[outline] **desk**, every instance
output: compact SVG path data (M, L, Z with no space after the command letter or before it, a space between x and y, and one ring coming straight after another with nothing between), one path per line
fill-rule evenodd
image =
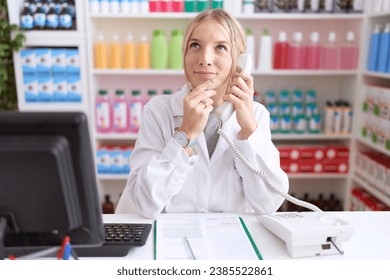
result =
M331 212L330 214L345 220L354 227L355 233L349 241L343 244L344 255L336 255L306 258L300 258L298 259L329 260L390 260L390 212ZM264 260L280 260L291 259L288 253L284 242L275 236L266 229L256 220L256 216L251 214L239 214L244 220L249 230L261 253ZM145 246L141 247L132 248L126 257L116 258L111 259L120 259L153 260L154 231L152 230ZM114 215L103 215L103 220L105 223L112 222L124 223L129 222L145 222L153 224L154 220L146 219L139 215L135 214L116 214ZM203 216L208 214L199 214Z

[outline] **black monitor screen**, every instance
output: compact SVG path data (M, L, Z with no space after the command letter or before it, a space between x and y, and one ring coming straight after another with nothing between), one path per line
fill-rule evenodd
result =
M73 246L78 247L98 246L103 243L104 235L101 212L87 118L83 113L36 113L0 112L0 243L3 236L5 256L12 254L17 256L60 244L63 238L68 235Z

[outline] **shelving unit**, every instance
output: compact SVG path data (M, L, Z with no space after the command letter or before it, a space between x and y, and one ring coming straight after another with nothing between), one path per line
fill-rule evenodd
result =
M352 148L354 152L352 155L355 156L358 151L374 151L386 156L390 157L390 151L373 143L369 140L365 139L361 136L361 132L364 122L365 115L362 111L362 106L364 98L366 85L375 85L390 88L390 74L386 73L368 71L366 65L368 53L369 41L370 36L375 24L380 23L382 24L390 22L390 12L370 13L369 10L369 4L366 0L366 11L363 24L364 27L362 31L364 39L365 37L367 39L361 42L362 49L361 60L363 62L360 68L359 87L358 95L356 99L354 110L355 114L354 120L355 126L354 125ZM349 185L349 190L353 187L357 186L362 188L374 196L380 201L387 206L390 207L390 199L367 181L362 174L358 174L355 170L355 165L354 158L351 158L351 165ZM351 191L348 194L348 201L351 201ZM350 207L351 203L347 206Z
M80 50L81 78L82 93L86 93L81 104L50 103L46 104L24 103L21 64L19 54L14 54L18 93L19 110L24 111L85 111L89 117L94 151L102 144L133 145L138 135L131 133L112 133L104 134L96 132L95 111L95 100L98 90L104 88L112 92L116 89L140 89L144 91L154 89L160 92L164 89L176 90L184 84L184 70L138 70L109 70L93 69L93 46L99 31L104 33L108 42L115 30L123 42L128 32L131 31L136 43L144 33L150 38L153 30L157 28L166 30L167 38L173 29L184 29L187 23L197 13L152 13L133 15L96 14L89 12L88 1L76 0L77 31L26 31L26 47L76 47ZM257 70L252 71L255 83L255 90L261 93L271 89L278 91L286 88L290 90L297 88L304 90L313 89L317 90L317 102L321 112L326 101L343 98L353 104L355 113L359 111L361 92L360 87L367 79L376 80L390 84L390 75L363 71L365 47L371 22L385 20L390 15L382 14L369 15L365 14L306 14L264 13L236 16L243 26L251 28L256 41L256 50L259 46L259 39L263 29L267 27L275 42L280 31L285 31L290 39L294 31L304 30L304 42L312 31L319 31L321 44L325 42L329 31L336 31L338 41L343 40L347 31L354 31L361 46L360 67L356 70L275 70L264 72ZM296 134L274 134L272 137L276 145L288 143L299 144L303 142L328 143L351 145L350 154L350 172L346 174L289 174L290 182L290 192L300 197L307 191L315 196L323 192L328 193L333 192L344 201L344 208L348 209L349 193L354 179L352 159L355 151L359 145L371 146L356 136L358 127L359 117L354 113L354 131L352 135ZM98 175L101 198L106 193L110 194L115 204L126 183L127 175L106 175ZM11 23L19 24L20 8L24 0L8 0ZM360 33L362 29L366 29L364 33ZM258 60L255 56L256 66Z
M18 107L20 111L29 111L33 112L40 111L49 111L47 112L61 111L65 112L70 111L81 111L89 114L88 85L87 81L88 77L86 66L87 65L85 25L83 20L84 6L84 1L80 0L75 0L76 15L80 15L80 19L76 21L76 30L62 31L51 31L47 30L39 31L33 30L24 32L26 39L24 44L24 48L31 48L40 47L49 48L62 47L66 48L69 47L78 49L81 68L80 73L80 81L82 96L81 102L50 102L46 103L40 102L25 102L23 79L21 56L19 52L13 54L15 71L18 103ZM20 25L20 15L23 5L23 0L7 0L9 11L9 21L13 24Z
M95 14L86 11L86 24L89 55L89 66L91 97L91 114L94 107L94 97L100 88L105 88L112 92L119 87L129 90L133 88L148 89L152 79L154 88L160 91L165 88L176 89L181 87L184 83L184 72L180 70L140 70L136 69L128 70L98 70L93 68L93 44L99 32L103 32L108 42L112 33L116 30L120 37L124 39L128 30L132 32L135 42L144 34L151 35L154 28L165 29L168 37L171 30L176 29L184 29L188 20L194 17L196 13L153 13L133 15ZM358 70L315 70L275 70L264 72L255 69L252 74L255 80L255 88L259 93L274 87L275 90L300 88L304 90L314 88L318 93L318 103L321 111L327 99L335 100L341 98L345 99L353 104L357 87ZM304 26L311 25L304 36L308 38L310 31L319 31L324 42L329 31L336 31L338 38L343 38L346 31L353 30L358 36L364 16L360 14L263 14L241 15L236 17L244 27L251 28L256 39L256 48L258 48L258 40L263 28L267 27L275 42L279 31L286 31L290 38L293 31L300 30ZM320 181L331 182L332 186L329 191L335 193L344 200L347 184L348 175L342 174L290 174L292 192L296 194L307 192L322 193ZM319 143L328 143L349 144L352 139L352 135L340 135L308 134L299 135L293 134L276 134L272 136L276 145L280 143L300 143L300 141L315 141ZM125 186L127 176L119 175L98 175L99 180L103 193L111 193L115 201ZM133 134L99 134L94 131L93 136L96 146L109 143L120 144L131 144L135 142L137 136ZM90 127L96 127L93 119Z

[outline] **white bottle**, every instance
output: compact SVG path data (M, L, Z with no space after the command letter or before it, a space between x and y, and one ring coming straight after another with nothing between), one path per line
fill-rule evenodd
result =
M132 0L130 3L131 7L130 5L130 13L133 14L139 14L140 10L141 3L140 0Z
M318 12L319 10L319 0L311 0L310 7L311 12Z
M149 12L149 1L147 0L140 0L140 8L139 12L143 14L145 14Z
M229 13L236 16L241 14L242 10L242 1L234 0L224 0L223 4L224 10L225 10Z
M98 0L90 0L89 2L90 8L90 12L93 13L99 13L100 11L100 1Z
M109 0L100 0L100 9L101 13L109 13L110 11L110 4Z
M130 11L130 0L121 0L120 5L120 10L122 14L128 14Z
M120 10L120 5L119 0L110 0L110 13L113 14L118 14Z
M383 0L382 5L382 11L385 12L389 11L390 9L390 0Z
M246 0L245 2L244 0L242 5L243 13L244 15L251 14L255 13L255 1L253 0L249 0L251 1ZM235 2L239 2L241 1L237 1Z
M271 71L272 69L272 56L273 58L272 51L272 47L273 45L271 36L269 34L268 29L263 29L263 34L260 39L260 46L259 59L258 63L259 67L258 67L260 71Z
M246 28L246 53L250 55L253 61L255 58L255 39L250 28ZM252 63L252 70L254 70L256 64L254 63Z

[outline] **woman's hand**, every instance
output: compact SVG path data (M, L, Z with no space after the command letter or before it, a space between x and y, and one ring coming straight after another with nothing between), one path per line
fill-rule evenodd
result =
M179 129L180 131L184 131L190 139L196 139L203 130L207 122L210 113L213 109L213 100L210 98L215 95L216 95L216 91L211 89L214 80L209 80L192 89L183 100L183 121Z
M257 127L257 123L254 115L253 108L253 97L254 93L253 84L253 76L242 73L236 73L236 74L228 90L227 94L224 95L224 99L232 103L235 108L236 112L237 121L241 128L240 135L240 139L246 139L255 131Z

